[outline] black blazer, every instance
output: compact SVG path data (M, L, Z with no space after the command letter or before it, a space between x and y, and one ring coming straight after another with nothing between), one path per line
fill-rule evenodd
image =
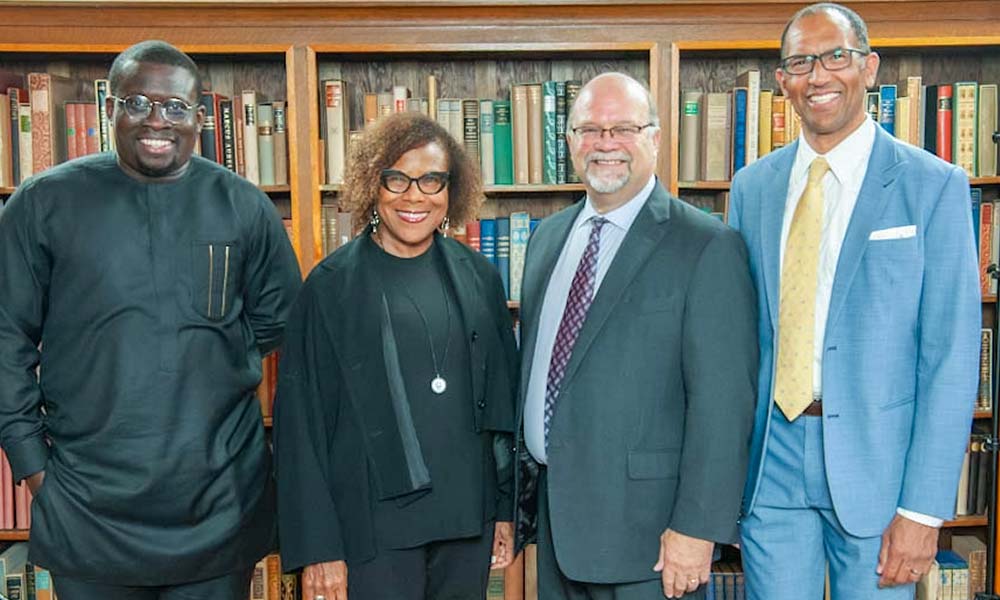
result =
M668 527L686 535L722 542L735 542L741 494L746 472L758 363L755 298L745 246L737 233L715 219L671 196L657 184L623 241L593 301L566 370L549 435L547 476L551 528L558 564L568 578L583 582L616 583L654 579L660 534ZM581 202L544 220L531 238L527 252L522 300L522 362L520 422L545 291L558 257L581 207ZM522 447L519 457L522 468L518 481L519 502L523 499L518 541L526 541L535 511L531 473L538 467Z
M384 345L381 292L365 257L366 232L321 262L307 279L289 321L280 367L274 422L275 459L277 464L279 537L283 568L289 571L314 563L338 560L363 561L375 556L371 489L379 490L380 498L399 497L428 486L418 470L423 458L407 442L388 380ZM495 432L494 451L501 491L497 495L497 518L511 519L513 456L511 451L518 366L512 328L501 281L495 267L480 255L455 241L437 235L435 247L441 255L457 297L467 335L476 430Z

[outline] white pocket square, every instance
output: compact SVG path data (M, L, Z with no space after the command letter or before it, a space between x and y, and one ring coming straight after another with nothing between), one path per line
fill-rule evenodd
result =
M888 240L901 239L913 237L916 235L916 225L906 225L873 231L870 235L869 240Z

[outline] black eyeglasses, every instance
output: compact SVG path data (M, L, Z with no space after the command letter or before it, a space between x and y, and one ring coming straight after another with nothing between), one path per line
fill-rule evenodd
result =
M572 128L571 131L576 135L586 140L590 141L599 139L603 136L604 132L608 132L611 138L623 141L628 141L633 139L641 133L644 129L656 126L652 123L648 123L644 125L619 125L607 128L602 128L595 125L586 125Z
M381 186L392 193L401 194L407 192L412 184L416 183L418 190L426 195L433 195L442 191L449 184L450 174L446 172L430 171L418 177L411 177L401 171L392 169L384 169L381 174Z
M155 106L159 106L163 118L172 123L181 123L189 119L198 105L193 105L177 98L172 98L162 101L155 101L142 94L134 94L123 97L111 96L117 103L122 105L126 113L131 119L140 120L148 118Z
M780 67L786 73L792 75L806 75L812 72L817 61L828 71L837 71L845 69L853 63L853 55L867 56L871 52L850 48L837 48L820 54L798 55L790 56L781 60Z

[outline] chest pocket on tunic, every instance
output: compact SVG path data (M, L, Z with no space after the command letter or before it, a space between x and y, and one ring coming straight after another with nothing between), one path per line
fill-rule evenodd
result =
M231 241L213 241L211 242L194 242L192 246L192 305L197 313L210 320L222 320L231 312L235 296L240 291L239 279L242 268L241 258L238 245Z

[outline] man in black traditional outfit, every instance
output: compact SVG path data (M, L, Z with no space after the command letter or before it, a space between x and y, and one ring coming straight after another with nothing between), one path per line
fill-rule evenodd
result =
M25 481L34 494L30 559L50 570L61 599L245 599L253 564L273 547L275 510L270 460L254 390L260 378L260 358L280 343L287 312L301 283L296 258L272 202L253 185L224 168L192 154L206 114L198 102L202 84L195 64L182 52L163 42L142 42L124 51L112 64L107 112L114 125L116 152L88 156L52 168L22 184L0 215L0 441L10 460L15 481Z

